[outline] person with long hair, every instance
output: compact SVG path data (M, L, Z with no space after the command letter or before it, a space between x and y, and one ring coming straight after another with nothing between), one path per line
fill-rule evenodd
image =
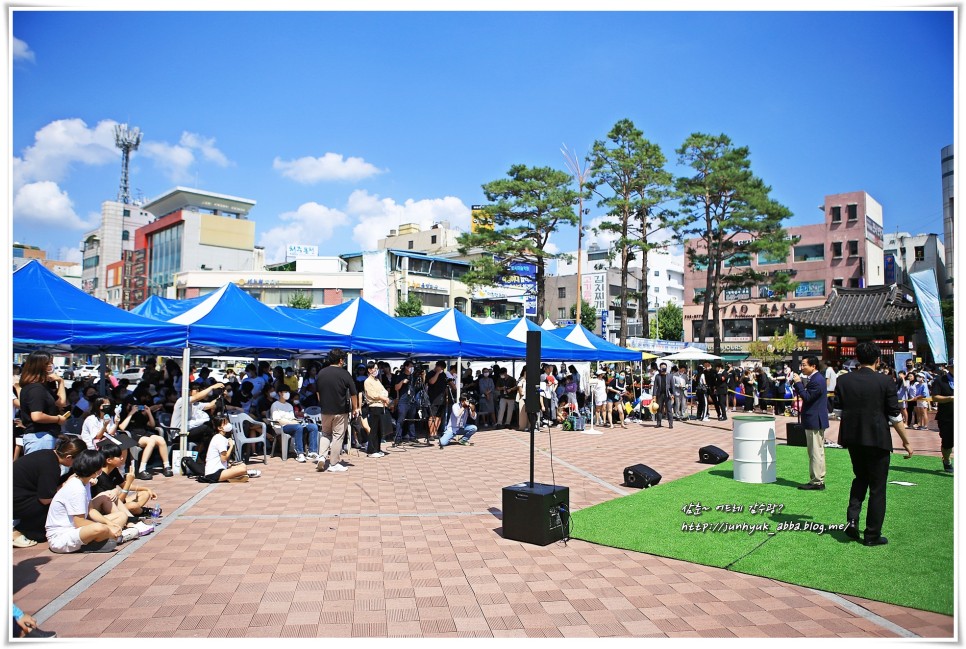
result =
M64 435L57 438L55 449L42 449L17 459L12 466L12 518L19 521L14 531L13 546L18 547L28 547L46 540L45 524L50 504L63 480L63 471L70 469L76 456L87 448L84 442L77 437Z
M156 450L162 461L164 477L173 477L173 471L170 464L167 442L163 436L157 433L155 420L150 405L150 398L146 397L139 403L129 402L123 405L118 426L119 430L128 434L141 449L140 458L140 465L135 476L141 480L150 480L154 477L147 470L147 465L152 455Z
M388 408L390 402L389 393L378 377L380 370L379 366L374 362L370 361L367 366L369 376L363 385L364 390L363 394L365 403L368 407L368 417L369 431L366 451L369 457L377 458L385 456L381 449L381 443L384 437L391 429Z
M90 449L97 449L105 435L114 435L117 428L116 418L114 412L114 406L109 398L99 397L90 401L88 410L84 414L83 426L81 432L81 438Z
M205 463L205 478L211 483L224 482L247 482L250 477L260 477L261 472L257 470L248 470L243 462L229 467L229 459L232 455L234 449L233 428L227 417L220 415L215 415L211 421L216 433L208 445Z
M53 359L50 354L44 351L33 351L22 366L19 382L15 387L20 404L21 419L25 427L23 438L25 455L43 449L53 449L68 415L61 415L59 411L68 405L63 378L54 373Z

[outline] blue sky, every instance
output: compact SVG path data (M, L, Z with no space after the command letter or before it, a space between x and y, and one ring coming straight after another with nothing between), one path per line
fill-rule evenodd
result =
M13 238L46 249L51 257L79 259L78 241L99 213L101 202L116 197L120 174L120 154L113 148L112 124L123 121L141 127L145 139L132 160L131 187L149 200L179 184L255 200L256 243L266 246L268 261L280 260L285 243L319 244L321 255L366 250L398 223L446 221L467 227L470 206L485 201L480 184L502 177L514 163L563 167L562 144L584 155L619 119L628 118L662 149L677 172L675 150L691 132L724 133L751 150L753 170L794 213L789 226L818 222L823 195L864 189L883 205L886 231L943 232L939 149L953 142L954 25L951 11L787 12L650 12L398 13L14 11L13 16ZM577 233L571 228L553 239L558 250L575 250ZM592 204L591 220L602 212Z

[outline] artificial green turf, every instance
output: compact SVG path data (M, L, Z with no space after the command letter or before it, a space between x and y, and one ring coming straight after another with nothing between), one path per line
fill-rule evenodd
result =
M900 454L892 454L889 481L915 482L915 486L888 485L883 535L889 538L889 545L869 548L846 537L840 530L829 531L829 525L844 525L849 491L853 475L847 450L826 448L826 491L803 491L796 488L808 479L808 460L805 448L777 446L777 482L769 484L750 484L734 481L731 460L693 475L572 513L572 536L590 542L730 569L809 587L951 615L953 608L953 478L944 472L938 457L915 456L907 461ZM769 525L769 531L713 531L712 525ZM699 503L711 509L696 516L681 511L686 505ZM751 514L751 506L757 503L773 504L773 511ZM743 505L742 513L718 511L718 505ZM705 532L681 530L685 524L708 525ZM800 530L776 530L781 523L799 524ZM825 531L803 531L805 525L823 525ZM865 508L858 525L863 531Z

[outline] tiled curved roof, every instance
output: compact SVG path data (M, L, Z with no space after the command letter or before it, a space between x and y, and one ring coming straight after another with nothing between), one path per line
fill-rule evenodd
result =
M918 309L912 289L901 285L860 288L833 288L824 305L817 307L788 310L784 317L792 323L827 328L872 328L893 325L913 321L919 317Z

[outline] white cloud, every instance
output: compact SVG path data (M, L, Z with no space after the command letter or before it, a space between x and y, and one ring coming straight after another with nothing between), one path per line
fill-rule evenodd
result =
M340 154L329 152L318 158L308 156L289 161L285 161L276 156L273 162L273 168L280 171L282 175L303 184L313 184L323 181L360 180L384 172L373 165L358 157L352 157L346 158Z
M356 190L349 197L346 210L352 221L357 223L353 230L353 239L360 245L362 250L376 250L378 239L387 237L390 229L398 228L401 223L417 223L421 229L428 229L433 223L448 221L451 227L468 230L470 222L470 210L459 198L448 196L443 198L418 200L408 199L401 205L390 198L382 199L363 190Z
M49 225L61 229L81 230L90 228L90 223L86 222L77 215L73 208L73 203L66 192L60 189L58 185L51 181L41 181L23 185L16 193L13 203L14 218L23 221L29 221L36 225Z
M560 249L558 245L552 242L548 242L544 248L545 252L552 255L559 253Z
M34 53L26 42L14 36L12 45L13 59L14 61L21 60L35 62L36 58Z
M324 249L324 243L332 237L334 231L348 222L348 216L342 211L324 206L313 201L300 205L296 211L280 214L279 218L284 224L271 229L261 235L259 245L265 246L266 262L271 263L284 261L286 249L289 244L319 245Z
M224 167L229 166L232 162L215 145L215 139L184 131L178 143L173 145L162 141L148 141L143 143L140 148L146 158L151 159L159 169L168 176L171 181L176 183L190 180L193 176L192 167L197 160L195 152L199 152L202 158L219 166Z
M58 250L56 259L60 261L82 263L83 261L83 252L77 247L60 247Z
M53 121L36 132L33 144L25 149L22 157L14 157L13 173L14 189L35 181L62 181L72 164L100 165L116 161L119 153L114 146L113 130L116 123L112 120L102 120L92 129L81 119L74 118Z
M604 249L608 248L611 244L619 238L618 233L607 231L601 231L595 234L594 229L600 226L604 221L608 220L608 217L603 216L592 219L586 226L584 244L588 247L593 243L597 243L600 248Z

